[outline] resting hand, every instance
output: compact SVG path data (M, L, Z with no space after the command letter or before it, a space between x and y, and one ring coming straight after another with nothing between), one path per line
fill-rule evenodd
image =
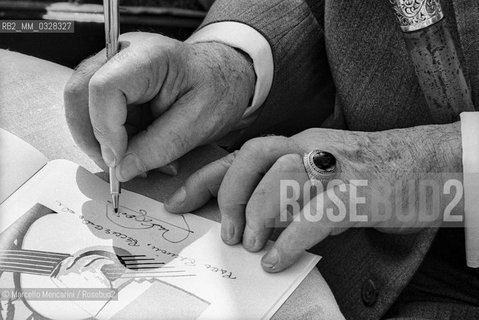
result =
M410 228L424 227L436 223L440 216L433 221L421 222L415 209L412 217L402 220L400 214L409 214L408 209L401 206L391 212L391 216L384 220L371 219L371 215L381 210L374 198L386 203L395 192L402 191L404 185L396 185L397 181L418 180L423 173L446 172L460 172L461 160L459 125L431 126L372 133L355 132L321 129L311 129L291 137L267 137L250 140L237 152L208 165L191 176L182 187L165 203L168 211L181 213L194 210L204 204L211 196L217 196L222 220L221 238L228 244L234 245L241 242L246 249L253 252L263 249L274 227L278 225L278 218L286 215L281 205L281 181L296 181L301 188L296 191L298 204L294 219L287 221L287 228L283 230L272 249L263 257L262 264L265 271L276 272L285 269L297 260L305 250L310 248L328 236L337 234L351 227L377 227L392 232L400 232ZM305 195L303 187L309 178L303 165L302 155L316 149L327 151L337 157L338 171L324 193L320 191L301 201ZM382 182L389 186L389 194L372 182ZM358 189L357 181L363 179L371 184ZM355 204L350 201L364 195L367 201ZM359 216L368 218L358 221ZM332 192L338 197L335 201ZM285 219L279 219L281 224Z
M254 71L248 58L231 47L218 43L187 44L157 34L143 33L131 33L120 36L121 51L107 62L104 51L85 61L77 68L65 89L65 105L67 121L76 144L102 168L117 166L117 175L120 181L126 181L147 171L165 166L199 145L208 143L225 135L239 122L252 96L255 79Z

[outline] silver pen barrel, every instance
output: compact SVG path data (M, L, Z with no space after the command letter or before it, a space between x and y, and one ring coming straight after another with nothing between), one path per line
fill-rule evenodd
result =
M115 213L118 212L119 204L119 197L121 192L120 183L116 177L115 170L115 168L109 168L110 184L110 191L112 199L113 206Z
M119 18L119 7L118 0L103 0L104 6L105 29L106 47L106 51L107 59L109 59L115 55L119 50L119 37L120 33Z
M119 16L119 5L118 0L103 0L104 8L105 28L106 50L106 55L108 60L112 58L119 50L119 37L120 33ZM115 172L115 167L109 167L109 173L110 191L112 199L114 211L118 213L119 203L119 199L121 191L120 183L117 178Z

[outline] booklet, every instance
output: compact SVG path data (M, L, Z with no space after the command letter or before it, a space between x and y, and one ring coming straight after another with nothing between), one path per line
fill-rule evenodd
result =
M115 213L112 206L108 183L72 162L64 160L47 161L46 157L25 142L0 128L0 269L0 319L254 319L269 319L320 260L318 256L307 253L293 266L281 273L269 274L262 269L260 261L265 251L254 253L247 252L241 245L229 246L223 243L220 237L220 224L193 214L172 214L166 211L162 203L126 190L122 190L119 212Z

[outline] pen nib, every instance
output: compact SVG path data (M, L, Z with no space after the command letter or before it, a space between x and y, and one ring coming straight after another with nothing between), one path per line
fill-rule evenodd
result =
M112 196L113 204L113 208L115 213L118 213L119 209L119 194L113 194Z

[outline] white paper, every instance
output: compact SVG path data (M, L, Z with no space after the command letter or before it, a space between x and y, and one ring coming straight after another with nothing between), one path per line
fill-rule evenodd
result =
M1 148L0 157L0 204L20 187L47 163L46 157L37 150L27 143L14 135L5 130L0 128L0 144Z
M53 283L60 287L81 287L81 280L88 281L88 287L116 286L121 285L118 301L100 302L80 301L65 303L60 307L56 302L42 302L42 315L54 309L59 314L73 310L80 314L90 314L100 319L149 319L162 316L168 318L213 319L269 319L319 261L318 256L307 253L292 267L278 274L270 274L262 270L260 260L265 251L254 253L247 252L242 246L228 246L220 240L220 224L191 214L179 215L168 213L161 203L126 190L122 190L120 211L118 215L112 211L108 184L74 164L63 160L57 160L46 165L38 175L0 206L0 216L4 222L0 232L35 204L40 203L52 210L52 214L39 219L26 234L24 245L30 250L66 253L76 257L83 255L72 268L62 264L61 275ZM119 279L106 281L101 273L91 271L91 264L85 257L91 257L92 252L112 252L127 259L140 259L126 264L136 264L141 270L125 269ZM38 275L23 275L25 286L36 279ZM100 266L105 264L102 258L94 262ZM150 265L153 269L144 269Z

